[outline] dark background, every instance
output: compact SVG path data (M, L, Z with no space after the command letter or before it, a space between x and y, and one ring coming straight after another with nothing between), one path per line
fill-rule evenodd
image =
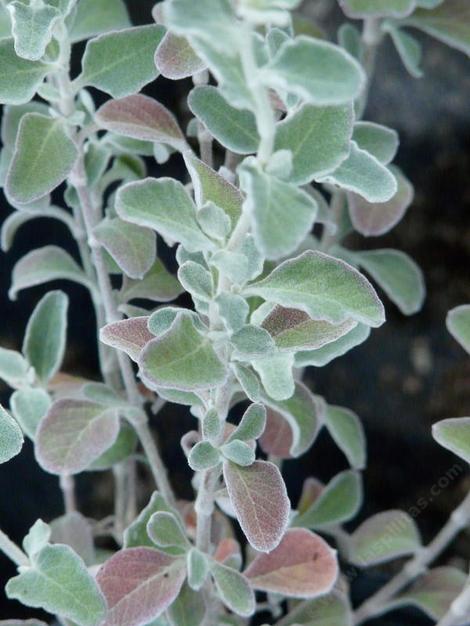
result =
M470 414L470 360L445 329L445 314L450 308L470 301L470 107L470 59L428 38L423 36L425 78L416 81L407 74L388 41L381 49L366 118L398 129L402 143L396 161L416 186L415 202L402 222L388 235L375 239L354 238L350 244L355 247L395 247L409 253L423 269L429 294L420 314L406 318L385 298L388 322L375 332L365 344L322 369L310 369L307 373L308 384L332 403L350 407L363 419L368 439L369 461L364 476L366 501L357 521L381 510L395 508L413 511L418 505L422 513L416 519L426 542L434 535L470 487L469 475L463 463L433 442L430 425L441 419ZM0 468L0 526L18 543L38 516L47 521L63 513L57 480L39 470L28 443L20 456ZM62 245L76 253L63 226L51 220L36 220L20 229L11 252L0 257L0 345L19 349L25 325L36 302L52 285L21 291L16 302L7 300L11 269L18 258L34 247L51 243ZM98 379L93 316L84 288L59 283L71 296L69 342L64 370ZM186 462L179 447L180 436L195 424L183 407L167 406L155 424L173 483L182 497L191 497ZM285 463L285 474L291 497L295 504L304 478L313 474L326 481L347 465L326 435L322 435L312 451L298 460ZM84 475L78 479L79 500L85 514L101 517L110 512L111 483L108 474ZM160 78L145 91L176 111L184 129L188 117L182 97L190 87L190 81L172 82ZM352 575L353 596L356 603L385 581L401 563L397 563ZM438 562L469 567L470 535L464 532ZM340 14L329 0L309 3L333 38ZM392 613L369 623L373 626L432 623L415 611ZM6 599L0 591L0 619L31 616L34 612ZM150 22L151 1L128 2L135 24ZM150 171L154 175L184 175L179 157L173 157L169 164ZM14 574L14 567L0 554L1 584ZM0 382L0 401L6 405L9 391ZM11 211L1 194L1 219ZM145 500L148 481L143 476L140 495Z

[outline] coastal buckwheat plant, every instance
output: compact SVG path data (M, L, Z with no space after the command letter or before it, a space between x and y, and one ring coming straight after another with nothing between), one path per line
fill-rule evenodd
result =
M350 532L342 526L354 518L363 502L361 472L366 466L365 434L354 412L314 393L301 380L306 367L321 368L361 343L385 321L384 307L376 292L377 285L405 316L418 312L425 298L423 276L413 260L400 250L347 248L349 232L375 238L398 224L413 200L413 186L393 162L399 143L396 131L364 118L377 49L389 37L409 74L420 77L421 44L413 35L416 28L470 55L470 2L466 0L339 0L345 19L333 42L301 13L300 0L165 0L155 5L149 25L133 27L122 0L0 0L0 101L2 105L0 184L13 211L3 220L1 247L8 252L21 225L40 216L62 221L70 232L76 255L43 241L14 265L9 296L15 300L27 288L58 279L74 281L87 288L95 312L102 379L89 381L61 368L67 345L68 296L60 290L50 291L37 302L25 329L21 351L0 348L0 376L12 390L8 406L0 409L0 462L19 454L25 437L33 442L37 464L60 480L66 514L55 520L35 522L19 547L0 531L0 549L18 566L6 587L6 596L49 613L51 623L66 626L231 626L266 623L282 626L353 626L403 605L415 605L441 626L469 624L470 588L467 572L452 566L432 568L433 562L470 520L469 495L432 542L423 547L414 518L394 508L376 514ZM173 490L150 426L165 403L184 404L194 421L188 433L175 420L160 426L177 431L192 475L193 501L180 500ZM311 452L320 430L327 430L350 467L323 484L313 476L306 479L299 502L290 500L282 476L283 462ZM114 509L106 519L90 521L77 510L75 483L80 474L106 471L114 476ZM408 556L400 572L356 610L350 605L348 567L364 568ZM189 126L159 102L140 92L160 75L188 86L182 109L191 114ZM440 421L433 431L436 441L470 463L470 417ZM453 336L470 352L470 304L449 312L448 327ZM144 507L136 502L136 466L149 467L156 487ZM181 180L157 175L170 157L180 164ZM2 625L44 625L36 619L25 622L6 620ZM95 538L107 536L106 550Z

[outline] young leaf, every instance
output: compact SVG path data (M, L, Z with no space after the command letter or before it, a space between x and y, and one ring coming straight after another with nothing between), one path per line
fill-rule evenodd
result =
M168 547L175 547L182 548L184 552L188 548L189 543L181 524L178 520L172 513L164 511L159 511L152 515L147 525L147 532L150 538L157 546L165 548Z
M347 16L354 18L377 17L402 17L410 14L415 7L415 0L339 0L341 6Z
M324 417L327 429L337 445L343 452L347 458L352 468L359 470L365 469L366 461L366 443L364 431L362 424L357 415L350 410L339 406L327 405Z
M95 120L100 127L117 134L134 139L167 144L180 151L186 149L186 143L183 135L173 114L156 100L141 94L135 94L116 100L110 100L100 107L95 116Z
M239 440L234 440L223 445L220 450L224 457L230 461L240 466L245 467L250 466L255 461L256 455L252 447L248 444Z
M249 360L253 358L261 357L275 353L275 344L268 332L263 329L253 325L246 325L232 335L230 341L235 349L235 358L242 360Z
M305 104L276 125L275 150L287 149L292 152L292 170L288 178L289 182L299 185L309 183L315 178L337 168L344 159L348 157L353 124L353 112L351 104L336 106L314 106Z
M39 464L47 471L54 474L77 474L85 469L115 442L119 432L119 421L115 409L107 409L102 405L87 400L73 399L61 399L54 402L38 427L36 442L36 454Z
M0 75L0 104L18 105L29 102L33 97L38 88L50 70L50 65L39 61L32 61L20 58L15 51L13 39L7 38L0 40L0 65L2 68Z
M269 64L264 68L262 73L265 84L271 88L284 90L298 96L308 103L322 106L345 104L354 100L361 92L365 84L365 75L359 63L352 57L339 47L327 42L303 36L299 36L294 39L288 39L281 47Z
M170 302L177 298L182 292L182 288L176 277L171 274L166 268L158 257L155 262L148 272L142 280L128 281L120 295L122 301L129 301L138 298L148 299L157 302Z
M218 450L211 445L208 441L200 441L191 448L188 458L188 465L195 471L202 471L210 469L216 466L222 461Z
M148 329L149 316L139 316L111 323L107 325L100 330L100 341L114 348L124 351L131 358L135 361L138 361L140 353L148 343L155 337Z
M247 442L251 440L257 440L262 434L266 424L266 409L263 404L258 403L256 404L251 404L244 413L240 422L236 428L231 434L227 440L227 443L236 440Z
M12 387L22 387L25 383L34 381L34 372L30 372L30 366L24 357L18 352L0 347L0 378L4 380Z
M199 58L187 39L184 37L179 37L168 31L167 31L158 46L154 58L156 66L160 73L165 77L172 80L178 80L189 77L202 71L206 68L205 63Z
M123 29L131 25L124 0L79 0L70 35L72 42L77 42L105 32Z
M294 359L294 355L290 353L278 353L263 357L253 359L251 364L259 376L263 386L269 398L279 401L289 399L295 391L295 384L293 372Z
M351 519L357 514L363 499L362 484L360 476L357 472L347 470L337 475L330 482L322 491L320 495L306 511L295 517L292 523L295 526L299 526L314 529L319 529L339 525Z
M134 94L142 89L142 87L156 78L158 73L154 63L154 53L164 34L165 30L162 26L154 24L126 29L103 34L87 43L82 62L82 72L77 80L80 86L91 85L109 94L114 98L120 98Z
M192 590L199 591L203 585L209 572L209 563L206 555L195 548L191 548L187 555L188 584Z
M414 261L407 255L400 251L389 249L360 252L356 255L361 267L374 278L390 298L398 307L403 314L410 315L416 313L421 309L425 296L425 288L424 279L421 271Z
M56 246L45 246L29 253L20 259L13 268L12 279L12 284L9 291L9 297L15 300L17 294L20 290L41 284L50 281L62 279L71 280L82 284L88 287L89 285L87 277L75 261L63 250Z
M94 236L116 262L126 275L135 279L142 279L155 262L156 254L156 238L155 233L148 229L125 222L118 218L105 218L94 228Z
M379 236L391 230L405 215L406 211L413 201L414 193L413 187L406 177L396 168L392 168L397 182L398 187L395 194L391 199L384 203L370 203L362 197L353 193L348 193L348 202L350 218L354 227L357 231L365 236Z
M22 352L34 368L37 376L44 383L51 379L58 371L63 360L66 342L68 298L62 291L51 291L46 294L36 306L29 320L25 333Z
M259 381L255 373L248 367L239 363L231 363L231 367L236 378L241 388L248 398L253 402L258 402L261 395L261 389Z
M338 566L335 551L319 536L305 529L290 529L285 534L280 544L270 553L257 555L248 567L244 573L253 588L267 592L278 593L288 597L305 598L314 598L331 591L338 575Z
M50 526L42 521L41 519L38 519L29 530L23 541L23 548L32 561L35 555L46 545L49 543L51 532Z
M23 431L30 439L34 440L39 423L49 409L51 402L49 395L42 389L25 388L15 391L10 398L10 406L13 415L20 425Z
M421 542L418 530L414 521L408 514L398 510L393 510L377 514L368 519L355 530L351 536L349 559L353 563L361 567L366 567L374 565L414 553L421 548Z
M8 581L6 588L6 593L9 598L18 600L25 605L43 609L49 612L71 620L79 626L97 626L105 616L106 608L104 599L91 575L89 574L83 561L69 546L61 545L47 545L35 556L31 567Z
M319 179L320 182L333 184L358 194L370 202L384 203L390 200L397 191L397 182L391 171L376 159L373 155L360 147L352 140L350 154L337 169Z
M351 626L353 619L352 611L348 599L344 593L334 590L329 594L314 600L298 603L282 621L282 626L309 626L314 624L320 626Z
M295 365L298 367L312 366L321 367L327 364L333 360L345 354L350 350L366 341L370 334L370 327L363 324L359 324L343 336L336 340L318 349L309 351L298 352L295 357Z
M195 116L202 121L212 136L224 147L238 154L250 154L256 152L260 141L255 117L251 111L237 109L231 106L216 87L210 86L200 86L194 88L190 93L188 99L188 105Z
M238 615L245 617L253 615L255 608L255 598L254 593L245 577L235 570L219 563L213 562L211 565L211 573L213 577L218 594L225 605L232 611Z
M447 328L450 333L470 355L470 305L461 305L449 311L447 315L446 322Z
M395 156L398 149L399 143L398 133L394 130L382 125L370 122L359 121L355 124L352 138L361 149L367 151L372 155L380 162L385 165L389 164Z
M462 458L468 463L470 463L470 417L463 417L461 418L452 418L441 421L433 425L433 437L438 443L455 454Z
M21 450L24 441L22 432L16 421L15 421L0 404L0 463L5 463L18 454Z
M169 608L167 614L169 618L169 622L165 621L160 624L153 622L151 626L168 626L172 624L180 626L200 626L203 620L205 613L205 603L201 593L192 590L189 584L184 584L180 591L178 596Z
M178 271L178 279L185 290L198 299L206 302L210 302L212 298L214 286L211 274L199 264L192 261L187 261L181 265Z
M155 491L151 496L150 500L138 516L124 532L123 541L124 548L142 547L140 546L154 547L154 543L150 538L147 532L147 525L149 521L154 513L163 511L173 513L173 512L159 492Z
M306 312L314 319L322 319L337 325L351 319L376 327L385 322L383 306L369 282L351 266L340 260L317 251L307 251L299 256L282 263L265 278L246 287L244 291L246 295L258 295L268 301L290 308L297 308Z
M247 197L244 204L244 208L251 218L254 237L257 245L267 259L279 259L295 251L310 231L314 223L317 211L317 205L313 197L295 186L267 174L263 171L255 159L251 157L245 161L239 170L241 189L246 192Z
M59 10L52 6L37 4L26 5L19 1L15 0L7 5L11 17L12 25L12 33L15 43L15 49L16 53L19 57L35 61L39 60L44 54L47 46L51 40L54 26L60 18L61 14Z
M248 467L241 467L228 461L223 464L224 479L230 499L241 527L251 545L260 552L271 552L280 542L287 526L290 507L285 485L278 469L273 463L262 461L257 461Z
M191 391L213 387L222 383L226 377L225 367L216 354L209 340L197 330L190 316L180 313L176 318L169 330L161 336L150 341L141 354L139 360L142 373L145 381L153 385L168 387L185 391Z
M186 575L184 560L171 557L156 550L143 547L120 550L108 559L98 572L97 581L107 601L108 611L101 626L139 626L147 624L161 615L172 603L178 595Z
M119 189L116 198L116 210L121 218L137 225L154 229L162 235L174 241L182 243L189 252L212 249L214 245L201 230L197 222L195 207L183 185L174 179L162 177L158 179L147 178L141 181L127 184Z
M46 195L63 182L70 172L76 160L78 152L74 143L69 136L64 122L59 118L52 118L36 113L29 113L24 116L20 122L15 151L7 176L5 190L7 195L15 202L26 204Z

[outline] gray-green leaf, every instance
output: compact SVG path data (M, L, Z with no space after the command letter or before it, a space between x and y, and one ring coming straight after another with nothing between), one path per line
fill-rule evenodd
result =
M17 105L25 103L32 99L36 91L50 70L50 65L39 61L32 61L18 57L15 51L13 39L0 39L0 65L2 69L0 73L0 104L6 104Z
M470 355L470 305L461 305L449 311L446 321L447 328L451 334Z
M5 463L18 454L21 450L23 443L23 435L20 428L15 420L0 406L0 463Z

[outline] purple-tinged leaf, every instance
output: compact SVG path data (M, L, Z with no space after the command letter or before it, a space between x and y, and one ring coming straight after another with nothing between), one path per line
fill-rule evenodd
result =
M236 513L238 521L250 544L260 552L268 552L274 549L280 542L287 527L290 508L290 504L285 485L279 470L273 463L262 461L257 461L248 467L242 467L229 462L224 462L223 469L225 482L231 503Z
M353 193L348 193L348 204L350 217L355 229L364 236L379 236L384 234L393 228L403 217L413 201L414 193L412 185L407 179L396 167L394 171L398 186L397 191L391 199L383 203L370 203L362 197Z
M96 113L95 119L100 127L118 134L136 139L169 144L176 149L182 151L187 147L184 137L173 114L156 100L141 94L137 94L120 99L107 101Z
M266 422L266 426L262 436L259 440L260 447L267 455L271 455L280 459L286 459L291 458L291 450L293 443L293 433L289 424L279 412L267 407Z
M157 618L171 605L178 595L184 581L186 573L184 560L174 558L151 548L130 548L119 551L108 560L99 570L97 576L97 581L107 601L108 609L106 617L100 626L140 626L148 623Z
M330 592L338 576L338 565L335 551L319 536L305 529L292 529L287 531L278 547L270 553L258 555L244 573L249 580L253 588L264 591L278 593L288 597L307 598L313 598Z
M299 514L301 514L308 510L319 497L324 489L324 485L317 479L313 477L308 477L304 482L302 489L301 495L297 506L297 510Z
M119 421L115 409L106 409L102 405L87 400L71 399L62 399L54 402L40 424L37 432L36 445L36 454L39 464L47 471L54 474L75 474L84 470L106 450L114 444L119 432Z
M173 80L178 80L189 77L205 69L206 65L197 55L187 39L184 37L177 36L170 32L167 32L159 44L155 54L155 62L156 66L162 75L167 78Z
M131 358L135 361L137 361L141 352L148 342L155 338L147 328L148 316L139 316L111 323L103 327L100 332L100 340L107 345L123 351Z

